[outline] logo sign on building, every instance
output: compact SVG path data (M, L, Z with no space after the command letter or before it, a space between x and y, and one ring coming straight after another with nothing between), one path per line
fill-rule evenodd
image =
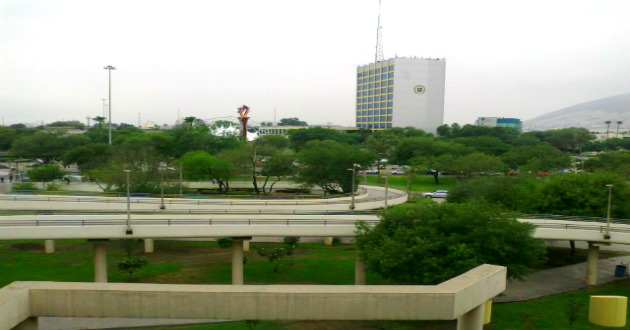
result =
M418 85L414 87L414 92L417 94L424 94L426 89L425 88L425 87L421 85Z

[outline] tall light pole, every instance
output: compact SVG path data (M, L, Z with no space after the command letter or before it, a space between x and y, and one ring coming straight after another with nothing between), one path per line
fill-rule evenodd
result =
M131 235L133 233L130 224L130 174L131 170L126 169L128 170L123 170L126 172L127 190L127 210L126 233L127 235Z
M179 193L181 199L183 196L183 166L180 160L179 169L179 182L180 180L179 189Z
M604 237L606 239L610 239L610 221L611 205L612 189L613 185L611 184L607 184L606 186L607 186L609 191L608 198L607 217L606 233Z
M385 180L385 201L384 206L386 210L388 207L388 180L389 176L388 175L384 175L383 177Z
M105 70L108 70L109 74L109 94L108 107L109 111L108 122L108 142L110 146L112 144L111 125L111 72L112 70L116 70L116 68L110 65L104 67Z
M166 166L165 164L161 163L159 167L160 177L160 182L161 198L160 209L163 210L166 208L164 202L164 192L163 179L164 169Z
M351 191L350 193L351 195L350 211L355 209L355 181L356 167L359 165L357 164L353 164L351 169L347 169L352 171Z

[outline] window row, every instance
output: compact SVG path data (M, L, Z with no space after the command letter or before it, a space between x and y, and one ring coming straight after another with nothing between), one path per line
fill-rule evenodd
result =
M357 74L357 78L360 78L370 76L377 74L385 73L390 72L394 70L394 65L388 65L390 66L386 66L366 71L360 72Z
M358 91L357 93L357 97L362 97L375 95L392 93L394 92L394 88L392 87L388 87L390 88L383 88L379 89L369 90Z
M362 110L377 109L392 108L393 106L393 102L379 102L381 103L358 104L356 110Z
M387 114L392 115L393 113L393 109L379 109L381 110L376 109L378 110L373 110L357 111L356 113L357 117L360 116L364 116L383 115Z
M359 128L370 129L387 129L392 128L392 123L369 123L371 124L363 123L357 123L357 125L355 125Z
M393 89L394 81L392 80L388 80L390 81L385 81L381 82L366 84L362 85L358 85L357 88L358 91L364 91L371 90L375 88L377 92L379 88L384 87L388 87L389 89ZM387 86L392 86L390 87Z
M390 95L380 95L367 97L357 98L357 103L363 103L385 101L393 101L393 94L388 94Z
M378 116L374 117L360 117L355 120L359 123L370 123L387 122L391 122L392 120L392 116Z
M357 84L362 84L383 81L394 78L394 72L390 72L390 73L379 75L361 78L357 78Z

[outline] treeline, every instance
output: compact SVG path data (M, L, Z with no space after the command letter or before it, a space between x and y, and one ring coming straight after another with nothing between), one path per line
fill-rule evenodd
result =
M416 175L433 174L438 185L441 173L449 173L465 181L480 177L507 176L524 177L553 177L552 173L573 172L607 172L626 182L630 175L630 140L613 138L600 142L585 129L577 128L521 133L511 128L449 125L439 126L436 136L414 128L397 128L381 131L362 130L350 133L321 128L292 129L287 136L265 136L252 143L247 143L235 136L213 136L207 126L187 120L182 126L155 132L146 132L130 125L115 125L112 134L112 144L108 145L108 132L106 127L98 123L81 134L69 134L66 129L52 127L28 128L23 125L0 126L0 151L6 157L41 159L44 163L68 165L76 163L83 175L92 177L105 191L126 189L126 169L131 170L131 191L155 192L160 174L182 172L184 178L191 180L215 180L224 192L230 189L229 182L236 176L251 176L255 193L268 193L274 183L287 177L334 192L348 192L352 189L351 168L364 169L386 164L405 165L405 172L411 179Z

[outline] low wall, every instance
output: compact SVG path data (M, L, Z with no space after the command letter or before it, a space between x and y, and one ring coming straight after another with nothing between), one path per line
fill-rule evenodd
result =
M4 329L10 329L29 317L101 317L134 318L239 319L258 320L453 320L483 304L505 290L507 272L504 266L482 265L456 278L435 286L413 286L293 285L179 285L155 284L87 283L33 282L15 282L0 290L0 326Z

